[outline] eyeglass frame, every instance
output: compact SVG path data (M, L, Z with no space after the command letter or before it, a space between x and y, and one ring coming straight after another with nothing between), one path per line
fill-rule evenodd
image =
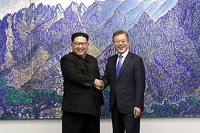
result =
M82 47L86 47L88 45L88 41L84 42L72 42L72 45L73 43L75 47L77 47L81 45Z

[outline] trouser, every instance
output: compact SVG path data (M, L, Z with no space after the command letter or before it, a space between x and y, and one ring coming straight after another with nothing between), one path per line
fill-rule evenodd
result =
M112 119L113 133L124 133L126 130L126 133L139 133L140 131L140 117L136 119L134 117L133 112L128 113L124 113L126 114L120 112L117 106L116 101L113 108L113 109L111 113Z
M95 116L87 114L75 113L74 113L63 111L62 124L62 133L100 133L100 117Z

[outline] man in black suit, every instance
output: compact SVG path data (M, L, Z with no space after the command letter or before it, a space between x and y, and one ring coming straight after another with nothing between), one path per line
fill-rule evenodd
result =
M101 92L94 88L94 84L98 86L100 83L99 78L99 70L96 58L88 54L86 54L88 50L89 46L88 42L89 38L87 34L80 32L76 32L71 37L72 42L71 44L72 52L68 53L68 54L63 56L60 61L62 73L64 80L64 92L62 104L63 117L62 118L62 133L100 133L100 113L101 109L100 108L103 103L103 96Z
M113 40L114 46L118 53L108 59L106 66L105 73L102 79L105 87L110 86L110 110L112 117L113 133L124 133L125 130L128 133L140 133L140 114L143 109L144 101L145 79L145 70L142 58L137 55L130 52L129 49L129 37L127 33L121 30L118 30L113 35ZM117 68L118 69L118 65L122 67L116 72ZM97 86L97 88L101 88L101 86ZM120 59L117 57L123 57Z

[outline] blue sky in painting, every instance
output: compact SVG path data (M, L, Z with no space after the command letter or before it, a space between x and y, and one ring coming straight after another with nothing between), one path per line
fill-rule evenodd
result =
M87 7L91 5L95 0L0 0L0 19L2 19L5 15L9 13L12 14L18 11L23 8L26 8L30 6L30 3L35 3L36 5L36 7L39 3L43 3L44 5L48 5L47 4L52 6L58 4L59 2L62 6L64 8L68 7L72 1L76 2L76 3L80 4L81 2L85 4L86 7L87 5ZM103 0L97 0L100 1L105 1Z

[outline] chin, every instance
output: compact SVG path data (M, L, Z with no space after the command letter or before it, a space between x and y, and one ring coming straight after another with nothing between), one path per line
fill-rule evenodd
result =
M78 56L83 57L83 55L82 54L78 54Z
M119 54L122 54L126 51L118 51Z

